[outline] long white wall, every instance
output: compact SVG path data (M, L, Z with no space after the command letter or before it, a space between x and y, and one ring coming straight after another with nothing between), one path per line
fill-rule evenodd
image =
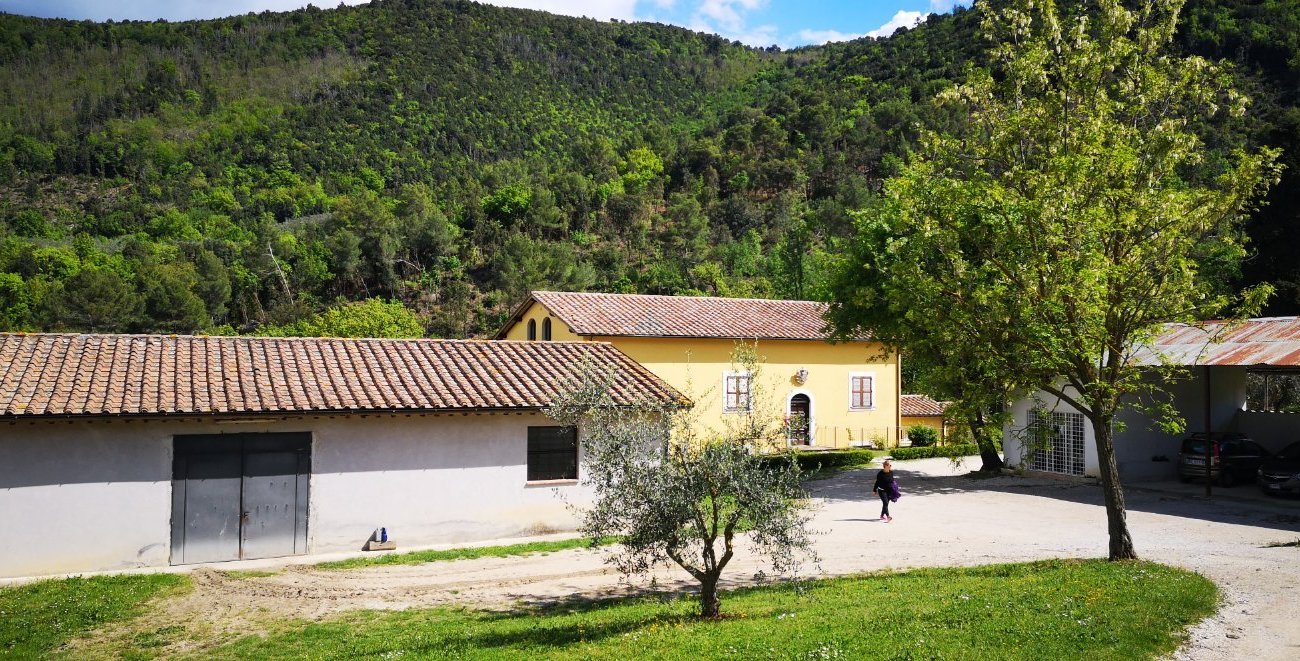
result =
M311 553L359 550L376 526L385 525L400 547L462 542L573 528L577 520L565 501L580 505L590 501L587 488L575 485L531 486L526 483L527 426L556 424L540 414L516 415L321 417L250 423L131 421L28 422L0 425L0 537L0 578L167 565L170 559L172 436L180 434L311 432L313 436L307 547Z
M542 415L504 415L341 419L318 430L313 448L309 545L313 552L358 550L377 526L383 525L400 545L426 545L486 539L574 528L576 520L559 495L579 505L589 501L585 486L528 486L526 477L527 427L557 424Z

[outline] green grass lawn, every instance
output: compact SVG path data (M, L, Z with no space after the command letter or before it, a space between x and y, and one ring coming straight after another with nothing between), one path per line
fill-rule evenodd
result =
M168 574L107 576L43 581L15 587L0 588L0 656L18 659L39 658L48 655L73 637L109 623L130 619L139 614L146 600L181 589L188 584L188 577Z
M499 659L573 658L882 659L1148 659L1175 650L1186 627L1214 612L1218 594L1212 582L1190 572L1145 562L1050 561L974 568L930 569L740 590L723 595L723 620L702 622L694 617L697 606L691 598L616 600L501 613L447 608L398 612L360 611L317 623L285 623L269 636L246 636L216 650L205 650L204 657L270 659L380 657Z
M431 550L388 554L369 557L356 557L343 560L320 563L314 566L326 569L352 569L362 567L380 565L411 565L431 562L494 557L522 556L594 546L589 538L574 538L562 540L534 542L500 546L468 547L443 550ZM603 545L615 542L613 537L596 541L596 545Z

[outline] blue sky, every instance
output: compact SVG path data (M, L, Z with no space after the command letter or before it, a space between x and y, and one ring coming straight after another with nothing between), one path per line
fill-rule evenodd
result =
M786 47L850 39L865 35L886 36L901 26L911 26L928 14L950 11L955 4L968 4L968 0L485 0L491 4L539 9L556 13L605 19L646 20L670 23L735 39L757 46L778 45ZM27 15L99 20L158 19L177 20L218 17L265 10L284 11L307 5L307 0L0 0L0 11ZM334 7L339 0L314 0L317 6ZM348 4L357 4L365 0L343 0Z

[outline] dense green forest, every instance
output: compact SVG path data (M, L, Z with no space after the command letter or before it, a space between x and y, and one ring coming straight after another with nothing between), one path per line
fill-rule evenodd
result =
M382 298L402 304L354 306L362 328L392 327L451 337L490 335L529 288L800 298L825 297L824 268L851 228L846 211L860 207L904 158L920 127L941 128L962 120L933 104L934 95L983 60L977 10L960 10L889 37L794 50L758 49L665 25L592 21L453 0L377 0L369 5L242 16L210 21L96 23L0 16L0 330L325 333L347 302ZM1300 140L1300 4L1290 0L1189 0L1179 42L1187 52L1235 62L1240 87L1255 99L1250 116L1232 124L1203 127L1206 143L1214 151L1252 143L1283 147L1289 170L1247 226L1257 254L1230 278L1277 285L1271 313L1300 313Z

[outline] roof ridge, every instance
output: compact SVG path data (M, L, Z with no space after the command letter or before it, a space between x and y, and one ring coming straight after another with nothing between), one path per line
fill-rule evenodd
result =
M829 305L828 302L799 299L738 297L705 296L695 295L636 294L609 292L580 292L564 291L536 290L530 293L534 296L540 294L619 297L632 298L650 298L680 300L733 301L746 302L804 303L818 305Z
M369 337L305 336L224 335L178 334L150 333L95 333L0 331L0 339L7 337L88 338L155 339L192 340L264 340L287 341L303 340L310 341L377 342L463 343L468 344L537 344L526 340L499 340L488 338L391 338ZM604 341L597 342L582 340L550 340L548 344L610 344Z

